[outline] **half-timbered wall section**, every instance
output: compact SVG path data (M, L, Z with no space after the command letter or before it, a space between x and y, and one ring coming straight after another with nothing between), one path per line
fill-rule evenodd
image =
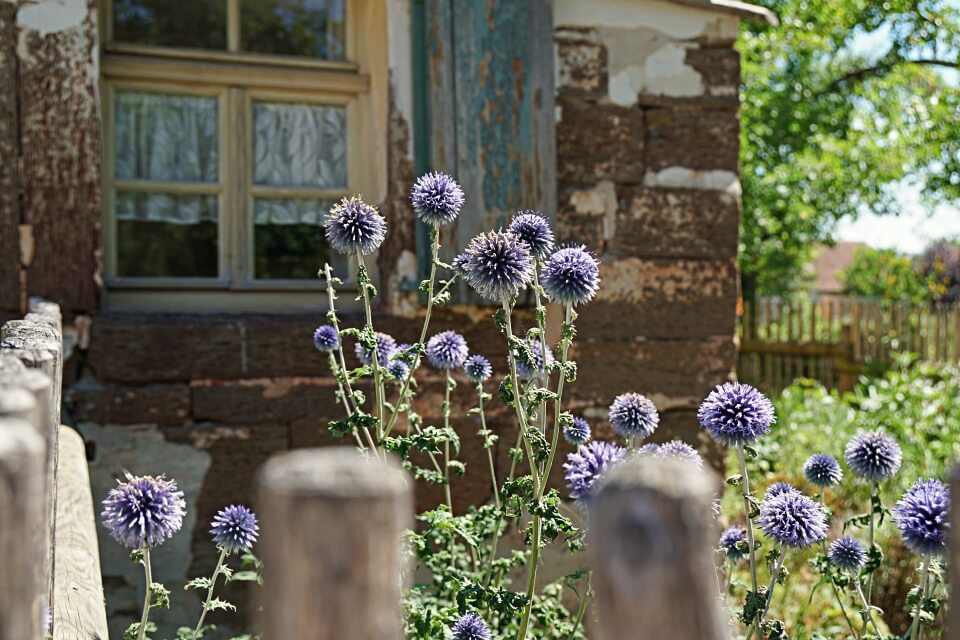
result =
M604 436L606 408L615 395L629 389L651 396L664 413L659 438L679 435L696 442L695 406L713 385L728 379L734 366L737 281L739 65L733 45L740 18L769 18L737 0L344 0L358 21L357 63L344 66L369 81L371 125L363 130L373 174L358 176L388 219L391 234L375 259L380 287L378 329L410 343L418 336L422 310L415 287L422 274L424 237L409 209L408 190L415 174L435 168L457 174L467 193L466 212L442 241L461 245L483 228L505 223L515 208L538 208L555 219L560 239L585 244L602 259L602 293L579 317L579 379L572 393L573 410L586 415ZM323 358L312 349L310 336L326 308L321 290L307 291L287 304L283 291L263 291L230 312L230 290L187 296L168 291L140 309L134 295L120 311L109 271L109 233L101 233L101 157L102 107L98 87L112 86L100 4L91 0L0 0L0 316L17 316L24 295L42 295L61 304L66 319L65 422L76 425L87 440L94 496L103 495L122 470L173 475L186 493L190 508L181 534L157 553L158 579L179 592L181 607L157 616L163 632L187 620L200 605L180 588L188 576L207 574L217 558L207 540L209 518L223 504L250 501L254 471L275 451L330 443L326 422L340 416ZM506 351L490 320L490 310L461 295L456 304L434 312L434 330L455 328L502 370ZM139 605L137 570L119 548L104 541L102 551L108 606L116 637ZM458 420L468 471L452 492L459 508L488 496L473 416ZM415 408L427 421L439 419L444 381L426 371ZM494 405L487 420L506 444L514 441L513 419ZM463 408L474 401L469 385L459 385L452 402ZM440 498L429 492L416 496L421 508ZM500 446L497 464L508 465L506 446Z

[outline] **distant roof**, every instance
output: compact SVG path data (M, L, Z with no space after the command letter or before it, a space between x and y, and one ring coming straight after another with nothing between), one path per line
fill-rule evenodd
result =
M667 0L675 3L733 14L743 18L776 26L779 22L775 14L766 8L736 0Z
M832 247L825 246L820 249L819 253L812 263L812 268L814 272L814 291L822 293L838 293L843 290L843 286L838 277L838 272L849 267L853 261L853 256L857 249L868 246L861 242L841 242Z

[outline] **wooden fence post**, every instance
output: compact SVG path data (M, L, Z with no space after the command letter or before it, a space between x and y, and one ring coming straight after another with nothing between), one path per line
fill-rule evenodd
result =
M960 497L960 463L954 467L951 479L951 529L948 536L948 556L947 563L950 573L951 601L947 603L949 615L947 623L947 632L946 637L950 640L960 640L960 589L960 548L960 509L957 502Z
M0 619L0 638L29 640L43 638L47 590L37 566L43 567L46 554L43 536L38 536L37 532L44 518L43 490L45 453L43 440L28 421L17 418L0 417Z
M363 458L354 450L345 447L294 451L274 456L264 467L258 489L258 511L262 519L262 558L264 563L263 634L265 638L294 638L301 640L394 640L402 637L401 611L402 577L407 571L407 562L401 550L401 533L413 524L412 482L396 463Z
M587 551L596 598L596 639L601 640L621 640L634 637L669 638L676 640L722 640L728 638L728 629L720 608L718 586L713 556L717 538L710 504L720 481L680 460L629 460L615 468L590 504L590 527L587 534Z

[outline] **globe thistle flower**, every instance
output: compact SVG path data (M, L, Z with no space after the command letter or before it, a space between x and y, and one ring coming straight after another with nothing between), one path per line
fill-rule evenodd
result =
M673 440L660 446L656 455L660 458L673 458L693 463L699 468L703 468L703 460L698 451L687 443L679 440Z
M460 275L465 276L467 272L469 256L467 252L465 251L456 255L451 262L451 269L456 273Z
M535 260L542 261L549 255L554 245L554 234L547 219L540 212L532 211L521 211L514 216L508 230L526 244Z
M856 575L862 569L866 562L866 552L862 544L855 539L849 536L844 536L834 541L830 546L828 552L828 558L831 564L839 570L851 573Z
M448 330L432 336L428 341L426 347L427 358L434 367L442 371L447 371L460 368L464 365L469 353L466 341L461 334Z
M608 419L615 431L622 436L628 438L645 438L651 436L659 423L659 415L655 406L649 399L640 394L631 392L617 396L609 408Z
M843 474L839 464L832 456L822 453L818 453L810 456L806 462L803 469L806 479L812 484L821 489L833 486L837 484L842 480Z
M474 612L468 612L459 618L452 630L453 640L490 640L491 636L491 632L481 617Z
M640 456L655 456L659 453L661 445L654 443L648 443L641 446L636 450L636 454Z
M776 482L768 486L763 498L764 501L771 499L790 492L799 493L798 489L789 483L780 481L781 482Z
M581 245L560 248L551 255L541 269L540 280L547 297L556 302L575 306L589 302L597 293L600 281L598 261Z
M848 465L857 477L873 482L877 482L893 476L899 470L902 460L902 454L899 446L893 438L879 431L859 433L848 442L845 449L845 459Z
M722 533L719 542L719 547L730 560L736 562L746 557L749 552L745 549L738 548L738 543L747 541L747 537L745 529L737 526L731 526Z
M314 332L313 337L313 341L315 346L319 351L328 352L335 350L340 346L340 339L336 329L330 324L318 326Z
M491 363L483 356L478 354L469 357L466 361L463 368L467 378L474 383L481 383L489 379L493 373Z
M378 364L384 367L388 362L393 354L397 352L397 345L395 339L390 335L380 332L376 332L376 348ZM366 349L358 342L355 346L355 354L358 360L363 364L369 366L373 364L373 357L372 350Z
M588 422L583 418L578 416L573 418L572 423L567 424L563 427L562 432L564 439L571 444L576 445L581 445L585 443L590 439L591 433L591 429Z
M774 408L770 400L754 387L736 382L729 382L719 386L709 394L698 410L698 419L702 427L720 444L735 446L751 443L769 431L770 426L776 421Z
M571 496L576 499L586 499L597 482L610 467L623 460L626 454L626 449L617 445L604 441L595 440L579 447L578 451L568 454L567 461L564 465L566 482L571 491Z
M410 366L403 360L394 357L390 359L387 365L387 372L394 380L399 381L405 380L410 371Z
M446 225L454 221L458 216L465 199L464 194L459 184L449 175L438 172L432 172L422 176L415 181L411 191L411 200L413 208L418 218L423 222L436 227Z
M787 546L799 548L808 546L825 539L827 528L824 513L819 504L794 489L761 501L758 523L766 535Z
M945 484L935 479L920 479L902 496L893 509L893 515L902 538L906 546L923 555L941 555L945 550L947 534L949 528L950 490Z
M365 203L357 195L349 198L343 198L338 204L334 205L324 219L324 226L327 240L331 247L339 253L368 255L377 249L385 238L387 225L385 219L371 206Z
M390 355L390 359L400 359L404 360L411 359L415 354L411 350L413 349L413 345L409 343L401 343L396 346L394 352Z
M516 364L518 377L522 380L529 380L543 376L545 370L544 363L544 354L547 367L554 362L554 357L551 349L543 345L542 341L536 338L528 338L526 342L529 346L529 352L532 357L530 362L521 359L519 352L515 350L513 353Z
M118 480L118 486L110 490L103 502L102 522L116 541L130 549L159 546L181 529L186 505L183 492L179 490L175 481L167 479L163 476L143 476L135 477L127 472L125 481Z
M484 298L497 302L501 302L515 296L530 283L533 273L533 260L528 247L513 234L502 230L482 233L472 239L466 250L465 278L468 284Z
M231 505L220 510L213 519L211 525L211 536L216 546L224 551L229 555L238 552L249 552L258 537L259 531L257 516L249 509L241 505Z

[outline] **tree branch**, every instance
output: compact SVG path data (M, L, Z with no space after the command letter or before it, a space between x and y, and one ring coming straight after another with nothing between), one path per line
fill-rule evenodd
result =
M827 88L827 92L834 92L846 83L860 81L872 76L878 76L900 65L912 65L935 66L956 69L960 68L960 64L955 60L927 58L923 59L898 59L880 63L875 65L850 71L832 82Z

